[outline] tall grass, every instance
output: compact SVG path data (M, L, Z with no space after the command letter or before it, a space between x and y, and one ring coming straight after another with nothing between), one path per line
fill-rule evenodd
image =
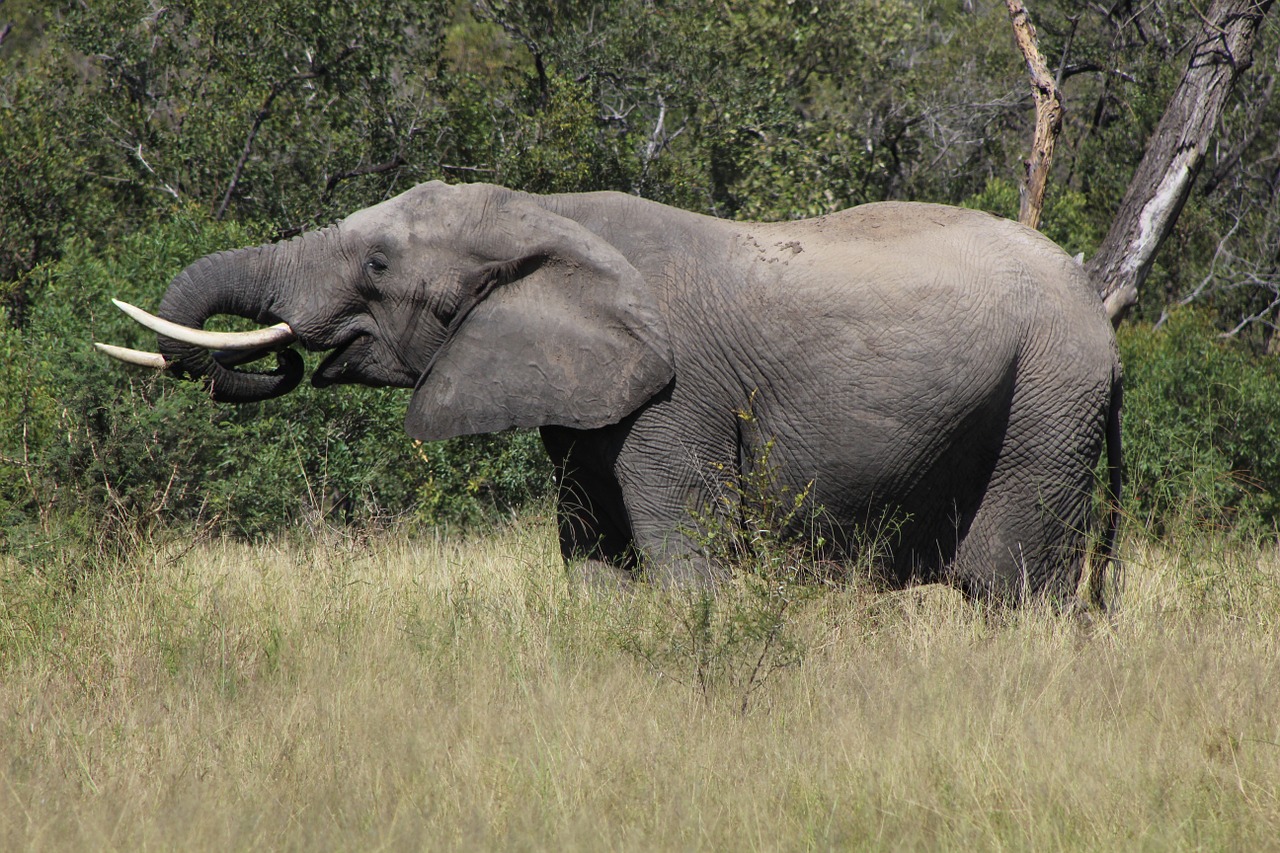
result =
M772 672L744 714L739 696L691 689L625 650L670 604L658 590L585 595L563 575L550 523L535 520L471 541L344 537L327 531L310 540L253 547L219 540L185 552L177 542L112 571L85 577L73 594L51 589L13 565L3 567L0 633L0 847L7 849L831 849L889 848L1136 849L1276 849L1280 835L1280 553L1131 544L1124 605L1109 617L1079 618L1038 610L984 613L940 587L885 594L856 583L824 591L792 612L789 627L805 650L801 663Z

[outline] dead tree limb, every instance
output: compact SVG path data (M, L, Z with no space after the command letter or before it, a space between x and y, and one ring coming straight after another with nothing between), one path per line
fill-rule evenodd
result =
M1026 164L1026 177L1021 189L1019 222L1032 228L1039 226L1055 144L1063 123L1063 104L1057 81L1050 72L1038 47L1036 31L1021 0L1006 0L1017 44L1026 62L1036 108L1036 126L1031 155Z
M1137 302L1140 288L1150 270L1158 249L1173 227L1205 159L1211 139L1238 76L1251 66L1254 42L1273 0L1214 0L1202 17L1202 27L1192 43L1190 59L1127 189L1107 237L1085 265L1096 282L1112 322L1118 325Z
M389 172L408 164L402 153L397 152L389 160L379 164L362 166L351 170L335 174L328 178L324 192L321 197L322 203L327 203L338 185L344 181L365 176Z
M248 135L234 169L223 197L214 214L215 220L223 220L231 200L238 187L258 134L263 124L270 115L272 105L283 88L278 84L274 84L264 100L262 105L255 115Z

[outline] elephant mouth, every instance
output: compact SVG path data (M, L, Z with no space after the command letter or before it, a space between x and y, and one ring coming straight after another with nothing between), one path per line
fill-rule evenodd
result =
M364 333L359 333L335 347L331 352L315 370L312 377L313 386L320 388L336 384L351 383L360 381L360 368L366 363L369 352L373 344L373 337Z

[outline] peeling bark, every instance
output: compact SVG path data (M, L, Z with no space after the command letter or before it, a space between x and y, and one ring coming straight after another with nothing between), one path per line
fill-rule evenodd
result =
M1202 17L1203 25L1192 46L1188 65L1147 145L1146 151L1129 185L1107 237L1085 265L1097 283L1112 323L1119 324L1138 300L1139 291L1165 238L1170 233L1204 162L1212 136L1239 75L1251 66L1254 41L1274 0L1214 0Z
M1039 226L1055 144L1063 123L1063 103L1057 82L1049 70L1038 48L1036 31L1021 0L1006 0L1017 44L1025 59L1031 82L1036 109L1035 133L1031 155L1026 165L1026 178L1022 187L1019 222L1034 229Z

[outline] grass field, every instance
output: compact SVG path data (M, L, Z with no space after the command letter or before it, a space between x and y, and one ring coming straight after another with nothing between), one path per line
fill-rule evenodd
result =
M536 518L484 539L437 541L321 534L305 542L255 547L228 542L161 546L127 566L85 578L73 595L56 596L12 564L0 568L0 849L553 849L557 850L1008 849L1280 850L1280 554L1193 542L1162 548L1130 543L1124 604L1113 615L1084 618L1043 612L983 613L940 587L885 594L858 584L818 591L790 607L785 632L799 663L781 655L759 670L761 641L738 638L697 657L678 640L691 612L675 597L647 588L628 594L585 596L563 576L549 524ZM707 629L729 637L732 620Z

